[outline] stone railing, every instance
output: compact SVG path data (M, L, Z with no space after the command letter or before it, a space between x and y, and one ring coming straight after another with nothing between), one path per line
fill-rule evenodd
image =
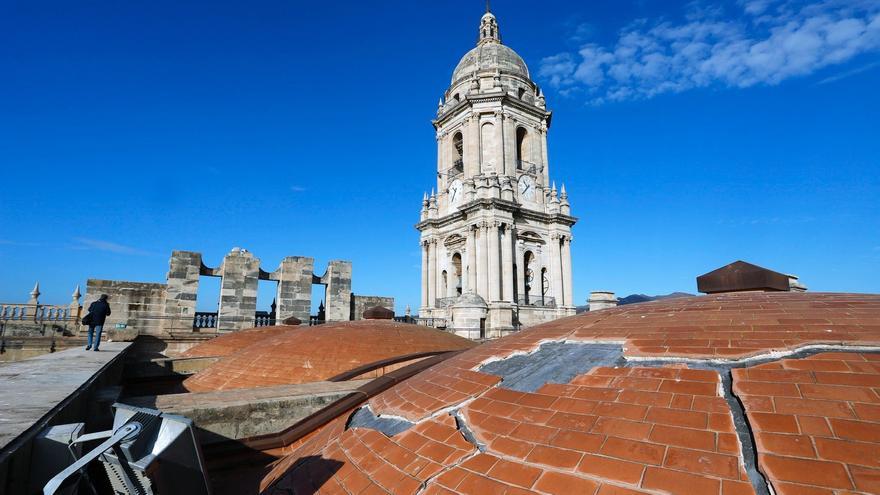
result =
M435 308L447 308L453 304L454 304L458 297L447 297L445 298L437 298L435 302Z
M0 320L5 323L9 322L34 323L38 324L49 323L61 323L72 322L79 323L82 311L82 307L77 307L61 305L28 304L6 303L0 303Z
M417 325L425 326L433 328L444 329L447 327L447 318L421 318L417 317L410 320Z
M542 307L547 308L556 308L556 303L554 297L540 296L533 296L531 295L527 297L520 297L517 302L520 306Z
M276 322L274 315L270 314L257 314L255 317L254 326L258 327L275 326Z
M213 328L217 328L218 318L218 312L196 312L193 321L193 329Z
M522 160L516 160L517 170L526 173L533 175L541 175L543 172L543 166Z

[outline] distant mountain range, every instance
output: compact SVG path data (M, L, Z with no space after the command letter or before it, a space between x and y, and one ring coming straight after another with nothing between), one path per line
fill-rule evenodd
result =
M643 294L632 294L626 297L618 298L618 305L623 305L647 302L658 300L688 297L693 297L694 294L679 292L676 292L664 295L651 296ZM577 313L587 312L589 308L587 304L582 306L576 306Z

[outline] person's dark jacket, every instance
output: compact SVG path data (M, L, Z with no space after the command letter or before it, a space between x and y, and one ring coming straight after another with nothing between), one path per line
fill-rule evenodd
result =
M108 317L111 313L110 305L105 300L98 300L91 304L88 311L91 316L91 325L95 326L104 325L107 315Z

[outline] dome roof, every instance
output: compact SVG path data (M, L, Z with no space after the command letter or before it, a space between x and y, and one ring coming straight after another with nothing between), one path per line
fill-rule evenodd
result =
M214 357L225 357L241 350L262 340L293 329L295 327L279 326L267 326L239 331L220 335L204 342L196 345L183 352L180 357L187 358Z
M452 78L453 83L479 70L499 70L503 73L529 78L529 71L523 59L513 50L505 45L498 43L485 43L479 45L465 54L455 69Z
M185 380L183 384L188 391L200 392L274 386L321 381L364 365L395 357L426 352L463 350L473 347L475 343L450 333L418 325L397 323L387 320L364 320L358 321L325 324L317 327L276 327L276 334L263 337L240 351L232 354ZM389 372L395 365L391 365L384 370Z
M466 292L459 297L452 306L452 308L471 308L475 307L482 308L488 308L486 301L479 295L473 292Z
M349 421L354 410L340 415L302 443L299 449L277 463L261 483L262 493L269 495L303 491L351 492L460 493L760 493L769 485L775 493L828 493L838 490L878 493L876 473L865 466L880 448L880 399L876 393L880 378L880 295L777 292L748 292L684 298L629 305L553 321L467 350L370 398L358 412L378 419L372 423Z
M482 16L480 24L478 43L476 47L465 54L453 72L452 82L453 84L477 71L493 71L497 70L502 73L529 78L529 71L523 59L512 49L502 44L499 28L495 16L489 12Z

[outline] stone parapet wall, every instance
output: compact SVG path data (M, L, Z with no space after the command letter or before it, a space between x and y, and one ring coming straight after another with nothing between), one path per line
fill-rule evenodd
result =
M165 335L175 330L180 331L191 331L191 322L187 328L171 328L162 317L164 313L167 284L88 279L87 284L83 314L85 315L91 303L97 301L101 294L108 294L112 314L108 317L104 327L105 331L113 331L123 337L130 333L132 337L138 335ZM124 329L116 329L118 324L126 325ZM87 327L81 327L81 332L86 331ZM127 330L118 332L115 330Z

